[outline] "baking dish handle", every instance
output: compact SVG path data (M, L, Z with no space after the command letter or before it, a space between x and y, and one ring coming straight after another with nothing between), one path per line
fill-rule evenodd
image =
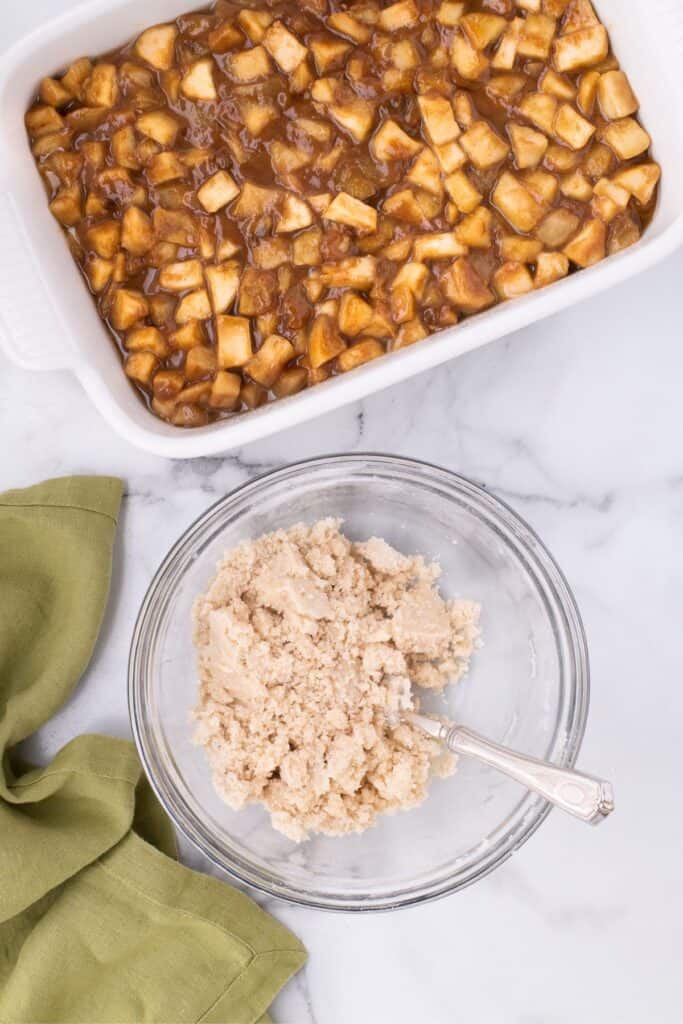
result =
M27 239L11 193L0 191L0 236L6 240L0 255L0 347L13 362L27 370L54 370L71 368L75 362L75 353L59 317L55 311Z

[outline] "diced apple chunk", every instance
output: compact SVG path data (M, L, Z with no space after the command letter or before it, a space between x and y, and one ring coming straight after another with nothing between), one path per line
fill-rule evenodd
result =
M554 127L555 135L574 150L579 150L586 146L595 132L595 126L589 121L584 118L569 104L561 104L557 114Z
M329 114L335 122L349 133L354 140L359 143L365 141L373 127L375 113L373 103L360 99L344 103L332 104L328 109Z
M495 42L506 28L508 23L505 18L493 14L474 12L462 16L459 20L459 24L472 46L478 50L484 50L490 45Z
M425 287L429 278L429 269L424 264L418 261L413 261L407 263L401 267L393 281L391 287L400 286L406 287L414 295L420 299L424 293Z
M385 8L380 12L379 19L379 24L380 28L387 32L392 32L411 27L417 24L419 17L419 12L414 0L400 0L390 6Z
M455 231L456 237L463 246L469 248L490 248L492 241L492 224L493 218L490 210L482 205L456 225Z
M489 80L487 86L487 92L495 98L509 104L524 90L528 83L528 76L521 74L504 73L492 76Z
M149 305L145 296L138 291L119 288L115 292L112 304L110 317L112 324L116 330L127 330L146 317L149 312Z
M207 40L210 48L213 53L223 54L234 48L243 44L244 38L239 29L234 26L230 20L226 20L218 25L208 35Z
M323 219L347 225L362 233L370 233L377 230L377 212L374 208L346 193L341 191L332 201L323 214Z
M197 345L203 344L206 339L204 327L202 321L194 320L183 325L175 331L170 334L169 339L174 348L187 352L192 348Z
M649 134L632 118L629 117L611 122L603 132L602 138L614 151L620 160L629 160L644 153L649 147L651 142Z
M416 157L406 177L409 182L436 196L442 196L444 187L442 181L439 163L433 152L425 147Z
M339 67L351 48L349 43L329 37L311 39L310 47L317 72L322 76L330 70Z
M193 218L186 210L166 210L157 206L152 213L152 222L157 239L188 247L195 247L197 240L197 228Z
M532 291L534 286L530 272L524 264L508 262L499 267L494 273L492 282L498 297L502 300L514 298Z
M165 151L155 155L148 163L145 171L148 181L153 185L159 185L183 179L187 174L187 169L180 159L178 153L171 151Z
M305 367L299 366L295 366L282 371L272 387L272 391L278 399L291 396L303 390L308 385L308 371Z
M175 317L176 323L180 325L184 324L192 320L206 320L210 318L212 314L211 306L208 294L205 289L201 288L190 293L181 299L176 310Z
M276 233L289 233L309 227L313 222L313 215L310 207L307 202L292 193L287 193L282 202L279 219L276 228Z
M526 126L511 123L507 126L517 169L536 168L542 160L548 146L548 140L544 134Z
M558 106L557 100L552 94L539 92L525 94L520 104L520 113L547 135L552 135Z
M141 115L137 120L135 127L142 135L151 138L162 146L174 146L180 127L178 120L169 113L162 110L158 110Z
M489 61L482 53L475 49L464 35L457 34L452 38L451 49L451 62L457 73L461 78L473 81L482 77L488 69Z
M450 28L457 26L465 10L465 3L458 0L445 0L440 5L436 14L436 21L445 27Z
M547 170L559 173L566 173L578 167L581 162L581 156L580 152L571 148L563 142L557 143L550 143L544 157L543 164Z
M93 291L97 293L102 292L109 283L112 277L114 266L113 261L94 256L89 258L86 264L86 271L90 285Z
M292 261L295 266L317 266L322 262L321 253L322 232L320 228L313 227L308 230L300 233L294 239L292 245Z
M501 259L507 262L534 263L542 249L542 243L535 239L514 235L506 235L499 238L498 245Z
M154 376L152 388L155 398L163 402L167 402L174 406L173 401L182 390L185 382L185 377L182 371L174 370L165 370L161 369Z
M239 188L230 174L226 171L219 171L207 180L199 189L197 193L197 199L208 213L215 213L233 200L239 193Z
M573 33L556 38L553 47L553 57L555 68L560 72L571 72L583 68L600 64L607 56L609 48L609 41L606 29L602 24L580 29Z
M593 193L593 186L581 171L577 171L562 177L560 181L560 190L565 197L585 202L589 201Z
M506 170L500 177L492 194L492 201L495 205L517 231L530 232L535 228L545 212L545 208L527 189L516 177Z
M121 230L121 247L134 255L143 255L151 249L154 243L154 234L151 221L148 215L138 207L130 206L125 211L122 219Z
M460 137L459 143L473 164L477 169L484 170L501 162L506 158L509 152L509 145L496 134L486 121L476 121L471 128Z
M138 383L146 387L150 385L155 372L158 366L158 360L156 356L150 352L141 351L133 353L126 358L125 365L125 372L128 377Z
M587 222L570 242L564 247L563 251L570 261L582 268L588 267L602 260L606 254L606 226L600 219L592 219Z
M40 86L40 97L43 103L55 108L63 107L71 101L72 96L62 83L53 78L46 77L42 80Z
M121 238L121 224L113 219L105 219L90 226L85 233L85 237L88 248L94 251L102 258L110 259L115 256L120 246Z
M94 108L110 108L116 105L119 95L117 68L114 64L102 63L94 67L90 76L83 85L83 93L86 104Z
M539 82L541 91L552 94L557 98L571 103L576 98L576 90L573 84L564 76L557 73L551 68L547 68L543 73L542 77Z
M422 118L426 135L430 142L434 145L442 145L453 141L459 137L461 133L455 118L452 105L447 98L435 93L420 95L418 99L418 104Z
M233 410L239 407L242 382L239 374L220 369L216 374L212 384L209 405L213 408L227 410Z
M215 101L217 97L213 74L214 68L214 61L209 57L200 60L192 64L181 80L180 90L187 98L200 101Z
M612 180L636 198L641 205L646 205L651 201L653 194L661 175L661 171L659 165L655 163L645 163L624 168L614 175Z
M442 171L446 174L451 174L455 172L467 162L467 157L457 141L453 141L448 143L434 147L434 151Z
M169 264L161 269L159 275L159 286L165 291L178 293L201 288L204 281L202 262L196 258Z
M576 232L579 226L579 217L566 208L560 207L550 211L537 228L536 234L546 248L561 248Z
M556 30L556 23L555 19L544 14L538 13L530 13L524 21L521 30L517 51L520 56L544 61L549 55L551 46Z
M408 159L416 154L423 148L421 143L411 137L394 121L390 119L383 123L370 142L370 149L373 156L378 160L388 162Z
M375 282L376 274L376 260L371 256L363 256L361 257L351 257L332 263L323 264L320 271L321 282L328 287L346 287L357 288L363 291L369 290Z
M466 313L475 313L488 307L496 301L493 293L485 283L467 257L462 257L454 262L444 276L443 281L447 297L460 310Z
M439 232L418 236L415 240L413 248L414 260L420 263L426 261L448 259L465 255L468 248L458 240L455 232Z
M403 189L386 198L383 204L383 209L386 214L399 220L418 225L426 224L428 220L415 192L410 189Z
M71 65L65 74L61 77L61 84L70 94L75 99L83 99L82 95L83 85L90 75L93 67L92 62L87 58L80 58Z
M273 71L266 49L261 45L257 45L250 49L231 54L227 63L229 72L237 81L244 83L254 82L266 77Z
M291 73L306 59L308 51L301 43L294 34L289 31L281 21L274 21L263 35L263 45L282 71L286 73Z
M462 213L470 213L478 206L483 197L466 174L461 171L456 171L445 180L445 187L452 201Z
M169 70L175 65L175 44L178 33L177 27L173 24L166 24L153 27L143 32L138 38L135 45L135 51L141 58L153 67L162 71Z
M341 332L349 337L356 337L363 333L372 321L374 314L372 307L367 302L354 292L345 292L342 296L339 308L339 328Z
M130 124L113 133L111 143L112 154L117 165L124 167L130 170L139 170L141 165L140 157L137 151L137 141L134 129Z
M146 351L151 352L161 360L168 355L168 345L164 336L158 328L153 326L144 326L131 329L126 334L124 341L125 347L129 352Z
M591 0L570 0L565 5L566 11L563 26L563 33L572 33L582 28L593 26L599 24L599 20L592 5Z
M606 71L600 76L597 86L598 99L602 116L608 120L617 120L633 114L638 110L639 104L628 79L624 72L619 70Z
M627 208L630 198L630 194L626 189L607 178L602 178L595 183L591 207L594 214L608 224Z
M409 346L427 337L429 334L418 318L401 325L396 338L392 341L391 350L396 351Z
M29 111L25 117L26 126L33 139L37 139L49 134L59 132L64 126L64 121L60 114L51 106L38 106Z
M347 372L384 354L384 348L379 340L366 339L349 347L338 356L337 361L337 367L340 372Z
M339 333L337 323L334 318L326 314L321 314L316 317L311 327L308 342L308 360L312 369L317 369L339 355L346 347Z
M270 388L286 365L295 355L294 348L289 340L277 334L273 334L266 338L260 348L245 366L245 372L255 381L265 388Z
M599 81L601 76L598 71L588 71L581 75L577 96L577 105L584 115L589 117L593 114Z
M79 223L82 218L82 199L80 185L75 185L61 190L50 204L49 208L57 220L66 227L72 227Z
M235 261L227 261L219 265L207 267L205 272L208 290L215 315L222 314L232 307L238 292L240 277L240 265Z
M338 12L330 15L327 19L327 25L333 30L351 39L358 44L362 44L368 42L371 36L371 31L369 27L356 19L346 12Z
M220 369L228 369L245 366L252 357L252 347L250 322L248 317L219 315L216 319L217 353L218 365Z
M188 381L195 381L215 374L217 367L216 355L213 349L204 345L199 345L194 347L188 352L185 363L185 374Z
M239 11L237 17L237 21L241 29L252 43L260 43L263 39L266 31L273 21L273 16L270 12L263 10L255 10L246 8Z
M514 66L522 28L524 24L523 19L519 18L514 18L510 23L491 61L491 66L498 70L511 70Z
M536 264L536 269L534 277L534 286L536 289L544 287L566 276L569 270L569 261L566 255L560 252L542 252L538 257Z

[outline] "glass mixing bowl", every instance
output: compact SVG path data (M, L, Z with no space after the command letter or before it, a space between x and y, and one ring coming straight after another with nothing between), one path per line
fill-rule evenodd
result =
M221 499L186 531L159 568L141 608L133 638L129 669L129 699L133 730L142 762L160 801L179 829L217 866L258 890L310 907L362 911L404 907L457 891L499 866L530 837L549 812L549 804L490 768L463 757L453 778L433 780L427 800L417 809L380 818L377 825L363 834L333 838L317 836L298 846L274 830L260 805L234 812L216 796L203 752L193 744L189 716L197 698L197 678L191 634L191 610L195 597L205 589L224 550L274 529L331 516L344 519L344 531L354 540L378 535L403 552L421 554L442 564L441 593L475 599L482 604L483 648L475 653L469 675L431 706L496 741L565 767L574 763L584 731L589 695L589 672L585 638L577 607L563 575L533 531L509 508L476 485L443 469L401 458L379 455L344 455L307 461L263 476Z

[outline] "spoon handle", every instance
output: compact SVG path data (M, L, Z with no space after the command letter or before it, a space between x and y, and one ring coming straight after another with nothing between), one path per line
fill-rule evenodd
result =
M609 782L567 769L562 769L545 762L519 754L492 742L465 727L455 725L443 726L440 737L452 752L473 757L497 769L537 793L556 806L590 824L599 824L614 808L613 790Z

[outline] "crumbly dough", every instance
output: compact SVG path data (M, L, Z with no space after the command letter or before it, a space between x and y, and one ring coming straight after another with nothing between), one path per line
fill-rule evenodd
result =
M380 813L415 807L426 798L430 775L452 775L456 760L436 742L399 719L403 710L419 707L411 685L439 690L463 676L478 638L479 607L470 600L443 601L436 586L440 567L400 553L378 538L354 544L340 532L341 521L328 519L265 535L227 553L206 593L197 599L194 611L194 638L198 653L200 700L195 712L196 740L208 755L217 792L234 810L259 801L270 811L273 826L294 841L304 841L312 831L334 836L369 828Z

